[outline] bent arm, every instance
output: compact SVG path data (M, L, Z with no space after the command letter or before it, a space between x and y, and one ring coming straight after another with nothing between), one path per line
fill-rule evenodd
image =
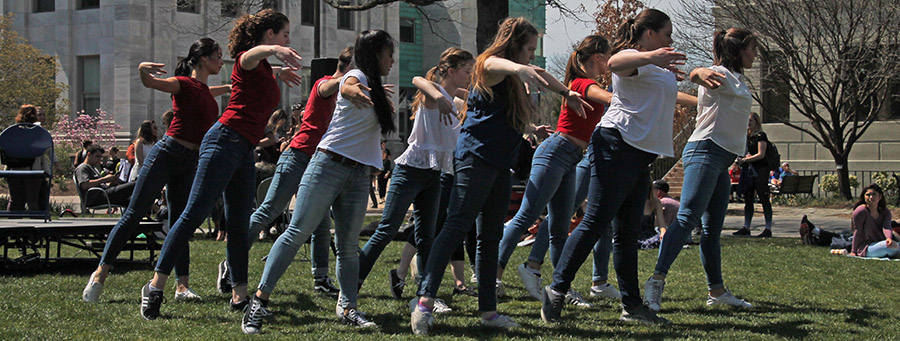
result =
M320 82L317 89L318 95L323 98L328 98L332 96L338 92L340 85L341 78L335 78L322 82Z
M210 92L210 94L214 97L230 93L232 88L232 84L225 84L227 85L214 86L209 88Z
M589 85L585 94L585 97L590 100L597 103L602 103L607 106L611 103L613 95L612 93L603 89L598 85Z
M266 58L275 54L275 49L276 45L259 45L252 48L246 52L242 55L241 55L239 63L241 68L245 70L253 70L258 66L260 61ZM273 70L274 73L274 67Z
M622 77L627 77L636 75L639 67L650 64L649 53L645 52L631 51L626 51L617 53L609 58L608 65L610 71Z

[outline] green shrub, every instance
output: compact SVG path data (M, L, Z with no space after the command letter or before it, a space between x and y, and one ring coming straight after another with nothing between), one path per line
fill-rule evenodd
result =
M820 180L819 186L822 191L830 194L833 196L838 196L840 192L838 177L836 174L829 174L827 175L823 175ZM849 175L849 182L851 188L855 188L859 187L859 183L858 178L854 175Z
M896 178L886 172L877 172L872 177L875 183L881 187L884 192L885 196L886 203L895 203L897 199L898 193L898 184Z

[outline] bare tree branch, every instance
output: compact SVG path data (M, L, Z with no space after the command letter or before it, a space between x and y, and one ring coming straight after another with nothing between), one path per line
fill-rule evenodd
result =
M332 7L338 9L354 11L361 11L370 9L380 5L386 5L397 2L405 2L417 6L424 6L439 2L443 2L443 0L358 0L354 1L344 0L322 0L323 2Z

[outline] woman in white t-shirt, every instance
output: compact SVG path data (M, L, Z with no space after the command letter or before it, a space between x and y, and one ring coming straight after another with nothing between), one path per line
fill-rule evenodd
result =
M157 126L153 120L144 120L140 126L137 133L137 137L134 142L135 148L135 163L128 177L128 182L136 181L145 158L158 140L158 130Z
M282 277L301 246L318 227L331 208L335 222L336 270L341 289L336 309L340 322L362 328L377 327L357 311L357 300L359 269L358 239L366 211L369 177L372 168L380 169L382 165L380 144L381 136L395 130L393 109L380 78L389 74L393 61L394 44L389 34L381 30L369 30L359 33L354 48L354 60L358 69L349 70L342 78L332 120L302 177L290 225L275 242L268 256L257 292L246 309L242 323L242 332L255 335L262 327L262 317L269 315L266 307L278 281Z
M552 284L543 289L541 316L546 321L559 320L566 295L576 274L600 237L607 234L615 217L618 225L614 230L614 264L622 297L623 310L621 320L665 325L669 320L659 317L642 303L637 275L637 237L641 224L643 208L650 186L649 164L659 155L673 156L672 133L675 104L696 105L696 98L678 93L677 82L684 73L676 68L686 60L685 55L671 48L672 23L666 13L653 9L646 9L634 18L623 22L616 34L613 55L608 62L612 77L613 96L609 108L592 134L590 142L593 148L592 173L586 213L580 224L572 231L557 262Z
M719 30L714 34L713 45L714 65L707 68L697 68L691 72L691 80L700 85L698 96L698 112L696 128L683 151L684 176L680 206L676 219L669 227L660 247L654 274L645 284L645 301L650 309L658 311L667 273L681 250L687 236L702 222L702 232L700 240L700 256L707 276L708 294L707 306L726 305L751 309L751 304L732 295L726 288L722 278L721 267L720 236L727 208L731 185L728 169L738 156L744 155L747 136L744 132L750 115L752 96L742 71L751 67L756 56L757 38L749 29L731 28L726 31Z

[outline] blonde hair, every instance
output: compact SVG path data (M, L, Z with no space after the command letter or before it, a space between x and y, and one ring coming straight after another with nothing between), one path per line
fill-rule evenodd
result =
M760 117L757 112L751 112L750 117L754 119L755 124L752 126L748 126L748 136L751 136L757 133L762 132L762 128L761 124Z

